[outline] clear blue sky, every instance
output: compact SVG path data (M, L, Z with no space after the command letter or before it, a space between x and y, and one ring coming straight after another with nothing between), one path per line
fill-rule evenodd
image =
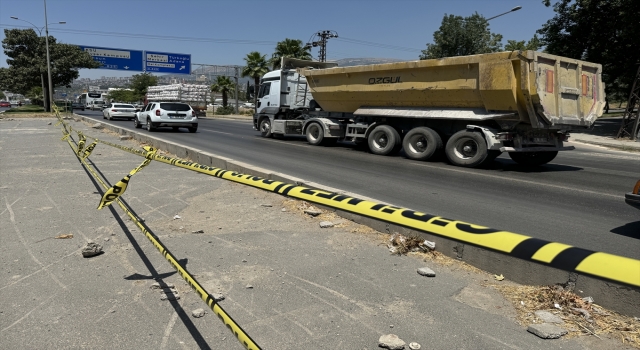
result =
M439 28L444 14L467 16L477 12L488 18L507 11L516 6L522 6L521 10L490 20L491 30L504 36L503 45L508 39L527 40L554 14L551 8L545 7L540 0L270 0L62 0L47 0L48 22L67 21L64 25L49 25L50 34L62 42L82 45L192 54L192 63L243 65L243 56L251 51L256 50L270 57L277 42L287 38L299 39L306 43L312 34L320 30L336 30L339 35L339 39L330 39L327 47L328 59L373 57L409 60L417 59L421 49L433 39L433 32ZM0 0L0 29L30 25L10 18L14 16L44 27L44 0ZM132 73L97 70L81 70L81 77L95 78L103 76L126 76ZM351 43L342 39L352 39L406 48L406 50ZM6 55L0 52L0 67L6 67ZM315 47L311 53L317 58L318 52ZM5 39L2 31L0 40Z

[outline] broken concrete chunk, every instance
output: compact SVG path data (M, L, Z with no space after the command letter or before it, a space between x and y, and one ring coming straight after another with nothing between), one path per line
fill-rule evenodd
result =
M567 330L557 326L546 323L541 324L531 324L527 329L527 331L541 338L546 339L557 339L566 334L567 334Z
M129 140L133 138L129 135L122 135L118 138L121 140Z
M333 223L329 221L321 221L323 222L319 222L321 223L319 224L321 228L330 228L334 226L334 223Z
M212 295L213 299L217 302L221 301L225 299L225 296L223 294L217 293L213 293Z
M247 284L245 288L248 289L253 289L253 286L251 284Z
M202 230L195 230L197 231L192 231L192 233L197 234L201 234L205 232Z
M310 207L306 209L305 208L304 213L310 215L314 217L319 215L322 214L322 211L314 207Z
M176 214L173 218L174 220L179 219L181 219L181 216L177 215Z
M427 267L422 267L417 270L417 272L421 275L429 277L434 277L436 276L435 272L431 269Z
M156 282L152 284L150 288L152 289L169 288L175 288L175 285L171 283L164 283L162 287L160 284L161 283Z
M270 204L261 204L262 207L272 207L272 205Z
M535 315L539 318L546 323L557 324L563 324L564 322L561 318L556 315L555 315L550 312L542 310L537 310L539 311L535 311Z
M82 254L85 258L99 255L103 253L103 249L101 245L98 244L93 242L89 242L82 250Z
M201 308L199 308L192 311L192 316L195 318L199 318L205 316L205 310Z
M388 334L380 337L378 343L379 341L379 347L381 347L392 350L401 350L405 348L406 343L396 335L394 334Z
M92 128L97 129L102 129L103 125L102 127L102 124L98 123L96 123L92 125Z

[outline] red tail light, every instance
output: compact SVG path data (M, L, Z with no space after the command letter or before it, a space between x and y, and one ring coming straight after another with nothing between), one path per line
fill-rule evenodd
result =
M117 112L117 109L113 109L110 111L114 112Z
M156 116L160 116L161 114L160 110L156 110L155 112Z

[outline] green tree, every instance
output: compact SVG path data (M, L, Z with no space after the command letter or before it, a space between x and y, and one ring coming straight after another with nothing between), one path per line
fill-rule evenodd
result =
M274 70L279 68L281 64L281 57L302 59L303 60L311 60L312 58L310 51L312 49L303 45L302 41L297 39L292 39L286 38L286 39L277 43L275 50L270 60L271 66L272 64Z
M112 100L115 102L124 102L131 103L136 102L141 100L138 95L136 95L135 91L124 89L119 89L117 90L113 90L109 91L107 98L110 102Z
M547 52L554 54L601 64L603 65L603 80L610 100L626 99L640 62L640 45L638 45L638 33L640 33L640 1L634 0L559 0L554 2L553 8L556 14L553 18L549 20L537 31ZM552 0L542 0L546 6L551 6Z
M6 98L5 94L1 91L0 92L0 100L4 100Z
M158 77L155 76L149 73L140 73L132 76L131 80L130 87L133 91L133 96L135 99L131 102L139 101L143 100L147 92L148 86L156 86L158 83Z
M535 51L541 48L542 46L540 39L534 34L533 38L527 42L523 41L509 40L505 46L504 51L528 50L533 50Z
M230 78L226 76L218 76L215 83L211 87L211 92L218 93L222 94L223 103L223 107L227 107L228 99L228 94L235 92L235 86L234 82L232 82Z
M35 87L41 87L43 82L46 90L48 85L46 57L46 50L45 37L41 37L32 29L4 29L5 37L2 42L2 46L7 59L8 68L0 68L0 89L13 91L21 94L26 95ZM98 68L101 64L93 60L88 53L84 52L76 45L58 43L54 37L49 36L49 45L51 74L53 87L58 86L65 86L70 87L71 82L79 77L78 68ZM48 91L45 90L44 96L48 98Z
M249 77L254 79L254 86L259 86L260 82L260 78L269 71L268 63L266 59L266 55L262 55L256 51L252 51L244 58L246 65L242 70L242 77ZM257 94L254 93L254 102L257 107Z
M427 44L427 49L423 50L420 59L428 59L469 55L496 52L501 50L502 35L490 32L489 23L482 15L476 13L468 17L465 17L445 14L440 27L433 35L434 43Z

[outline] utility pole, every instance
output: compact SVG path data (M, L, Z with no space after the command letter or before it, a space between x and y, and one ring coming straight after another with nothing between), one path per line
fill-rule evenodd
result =
M331 30L322 30L312 35L309 42L303 48L320 47L319 56L319 62L326 62L326 47L328 39L333 38L338 38L338 32Z
M237 66L235 66L235 74L234 79L235 77L235 108L236 114L239 113L238 89L239 73L239 67Z

